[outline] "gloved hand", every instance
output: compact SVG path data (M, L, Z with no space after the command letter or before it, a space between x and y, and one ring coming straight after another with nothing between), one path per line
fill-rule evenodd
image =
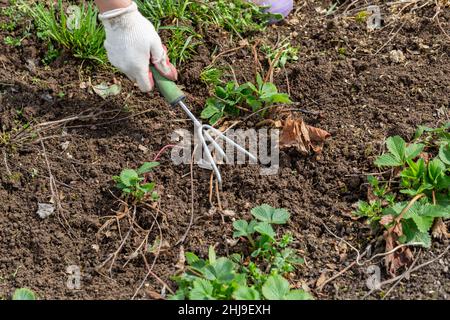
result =
M177 71L174 66L170 63L166 49L163 45L160 38L151 22L144 17L138 10L136 3L133 2L129 7L112 10L99 15L99 17L105 27L106 35L106 40L104 45L110 62L127 76L131 80L137 83L141 91L146 92L153 90L154 86L154 82L152 74L149 67L150 61L161 74L167 78L174 81L177 80Z

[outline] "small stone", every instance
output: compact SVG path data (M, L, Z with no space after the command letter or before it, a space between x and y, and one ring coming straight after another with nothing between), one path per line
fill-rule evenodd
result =
M48 93L44 93L46 94L42 94L41 97L41 98L47 102L51 102L53 101L53 97Z
M42 203L38 203L38 208L37 213L41 219L44 219L48 217L53 213L55 209L53 205L52 204Z
M142 145L140 145L139 144L138 149L144 153L145 155L148 151L148 148Z
M65 151L67 150L70 144L70 142L68 141L61 143L61 145L60 145L62 150Z
M401 63L405 61L406 59L402 51L400 50L392 50L390 53L390 58L392 62L397 63Z
M225 216L232 217L236 215L236 213L234 211L230 210L223 210L223 215Z
M226 239L226 243L231 247L233 247L238 243L239 239Z

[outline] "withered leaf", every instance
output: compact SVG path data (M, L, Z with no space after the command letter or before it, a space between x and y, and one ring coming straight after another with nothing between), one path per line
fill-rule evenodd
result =
M313 127L305 124L304 119L296 119L288 118L285 122L282 131L280 141L280 148L289 148L293 147L303 154L308 154L311 150L316 153L320 153L323 148L324 141L332 135L326 131L319 128Z
M318 288L322 287L326 280L328 279L327 274L329 272L325 271L324 271L317 280L315 286L316 284L316 288Z
M401 248L390 254L385 257L385 263L386 269L389 274L394 277L396 274L397 270L404 266L407 266L411 264L413 260L413 255L411 251L408 247L401 247ZM396 234L390 231L386 231L384 234L385 241L386 243L385 252L389 252L393 250L397 244L397 238Z
M288 118L285 122L281 135L280 140L280 148L286 148L295 147L300 152L304 154L308 154L309 150L307 147L310 141L305 139L302 133L301 125L305 126L302 120L293 120Z
M446 238L450 238L450 234L448 232L446 224L443 222L442 218L437 218L435 221L431 231L433 238L434 238L442 240Z
M146 294L150 299L155 300L164 300L163 296L159 293L150 289L151 288L146 288L145 291Z
M380 224L384 226L385 226L393 222L394 218L392 215L384 215L380 220Z
M307 127L309 134L311 142L311 146L314 152L319 153L322 151L323 147L324 141L330 137L332 137L330 133L322 129L314 127L308 125Z
M179 258L175 266L178 270L184 270L185 266L186 259L185 256L184 246L180 246L179 257Z

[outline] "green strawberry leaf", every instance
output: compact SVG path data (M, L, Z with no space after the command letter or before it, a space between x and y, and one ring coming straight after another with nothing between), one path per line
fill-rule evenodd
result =
M155 183L153 182L149 183L147 183L140 186L140 189L144 191L145 193L149 193L150 192L154 189L155 185Z
M235 275L234 272L234 264L230 259L223 257L217 259L214 263L212 263L205 268L204 272L205 276L208 280L221 282L223 283L227 283L233 280Z
M258 291L252 287L243 286L239 286L233 293L233 298L236 300L260 300L260 295Z
M391 154L393 155L396 160L403 164L406 159L405 158L406 143L405 142L400 136L392 136L394 137L389 137L386 141L386 145Z
M431 247L431 237L429 233L427 232L418 232L414 234L412 238L410 238L408 242L413 243L420 243L422 247L429 248Z
M440 147L439 153L439 157L441 161L447 165L450 165L450 144L442 144Z
M209 280L198 278L193 283L193 287L189 294L190 301L191 300L217 300L213 297L213 293L214 289L213 286Z
M236 238L249 235L248 234L248 222L244 220L237 220L233 222L233 226L235 230L233 234L233 238Z
M145 173L149 172L154 168L160 165L160 163L158 162L146 162L137 170L137 174L140 175L141 175Z
M404 234L400 239L402 243L416 243L428 249L431 245L431 237L428 232L420 232L415 222L411 219L403 219L402 222L402 229Z
M423 150L425 146L424 144L410 144L406 149L405 153L406 159L413 159L417 157Z
M218 113L220 113L220 110L213 105L207 105L207 106L201 113L201 118L204 119L208 119L212 117Z
M213 125L217 123L223 116L224 115L222 111L220 112L219 112L215 114L210 118L209 123L211 125Z
M260 222L255 226L254 230L261 234L261 235L265 235L274 240L276 236L276 234L270 224L266 222Z
M422 209L421 213L423 216L432 217L441 217L445 219L446 219L450 218L450 206L433 205L429 204L430 205L424 205L423 209Z
M135 184L138 180L139 178L138 174L135 170L131 169L125 169L121 172L120 177L121 182L127 186L131 186Z
M284 300L289 293L290 289L289 288L289 282L280 275L271 275L267 280L262 287L262 292L264 297L268 300Z
M21 289L16 289L13 295L12 300L37 300L35 293L31 290L26 288L19 288Z
M291 290L287 295L285 299L286 300L313 300L313 296L303 290Z
M210 264L214 264L216 261L216 254L215 250L213 246L210 246L209 249L209 255L208 253L209 262Z
M257 219L261 221L273 224L285 224L289 218L290 216L289 212L285 209L276 209L267 204L263 204L263 205L256 207L251 210L252 215Z
M423 216L417 215L412 218L416 225L419 231L424 233L429 231L432 226L434 221L434 217Z
M446 170L445 165L442 161L437 158L436 158L428 162L428 178L431 180L432 184L436 184L441 176L444 174L445 170Z
M389 154L384 154L380 156L375 160L374 164L379 167L395 167L403 165L401 164L403 163L399 160L393 155L388 153Z

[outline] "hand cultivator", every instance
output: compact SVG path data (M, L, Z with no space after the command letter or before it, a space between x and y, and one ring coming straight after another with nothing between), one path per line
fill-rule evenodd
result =
M177 105L181 107L192 121L193 121L197 136L204 151L206 159L203 159L209 167L213 170L219 184L220 186L222 183L222 178L220 172L212 154L212 150L214 150L223 157L226 158L226 154L222 148L217 142L218 139L221 139L239 151L249 156L253 161L257 161L256 157L224 134L218 130L209 125L203 124L194 116L184 102L186 97L180 88L172 81L165 78L153 67L151 67L155 83L167 102L172 106ZM207 145L209 141L211 145Z

